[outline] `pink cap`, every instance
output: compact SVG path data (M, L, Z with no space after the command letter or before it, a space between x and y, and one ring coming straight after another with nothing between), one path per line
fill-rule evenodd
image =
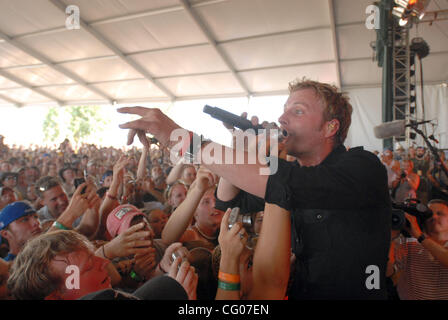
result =
M129 228L132 220L136 216L146 216L139 209L132 205L128 204L124 204L117 207L108 215L106 223L108 234L113 238L125 231Z

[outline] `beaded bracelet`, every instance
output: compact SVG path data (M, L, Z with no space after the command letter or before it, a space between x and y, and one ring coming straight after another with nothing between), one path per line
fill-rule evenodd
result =
M218 280L218 288L223 290L230 291L239 291L240 289L240 283L229 283Z
M230 283L240 283L240 275L238 274L233 274L225 273L221 271L219 271L218 279L225 282Z

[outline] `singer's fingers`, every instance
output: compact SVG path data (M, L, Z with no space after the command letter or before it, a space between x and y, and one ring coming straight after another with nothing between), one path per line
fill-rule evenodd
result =
M131 145L133 143L135 135L136 135L137 131L138 130L132 129L130 129L128 133L127 140L127 145Z
M148 108L139 106L134 106L136 107L125 107L119 108L118 107L117 112L122 113L136 114L141 116L143 117L148 111L153 110L152 108Z

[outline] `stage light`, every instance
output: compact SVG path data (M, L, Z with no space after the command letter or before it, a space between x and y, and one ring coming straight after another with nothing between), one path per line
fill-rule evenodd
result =
M399 25L403 27L407 25L408 21L406 18L406 20L402 18L399 20Z
M431 0L395 0L395 5L392 10L392 14L399 19L399 25L403 27L407 25L409 21L411 23L415 20L419 20L423 18L425 14L425 10Z
M392 11L392 14L399 18L401 18L404 13L405 9L402 7L394 7Z
M395 0L395 3L400 6L404 8L406 8L408 6L409 2L408 0Z

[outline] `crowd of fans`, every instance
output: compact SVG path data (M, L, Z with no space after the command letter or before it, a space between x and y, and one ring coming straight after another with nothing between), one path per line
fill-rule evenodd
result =
M75 152L67 139L57 149L41 148L28 149L7 147L1 138L0 147L0 232L1 237L0 264L0 299L195 299L202 300L225 299L243 299L263 296L253 276L254 252L263 219L264 210L251 213L253 228L239 223L234 228L228 229L230 207L236 203L217 200L217 189L227 189L234 193L236 188L206 169L180 161L177 165L170 162L169 153L152 140L139 136L142 148L127 151L111 148L99 148L94 145L83 145ZM437 216L448 219L448 178L442 168L447 165L444 152L439 152L442 163L435 161L433 156L423 147L412 147L407 150L384 150L379 156L387 171L391 200L400 203L412 199L430 206ZM427 272L431 294L426 292L424 281L418 276L420 296L410 295L406 286L417 286L412 276L404 276L399 280L396 263L400 254L403 273L410 272L403 262L403 250L411 250L405 246L400 250L394 250L405 242L399 232L394 234L389 261L388 275L401 292L400 297L414 299L439 297L448 298L448 283ZM436 260L433 272L447 274L447 260L442 253L441 262ZM411 225L412 236L418 238L422 233L415 221ZM73 265L79 268L69 282L70 270ZM295 257L292 253L289 263L293 266Z
M437 151L441 161L437 161L432 153L424 147L420 146L416 147L412 146L407 151L400 146L395 152L386 148L380 156L382 162L387 170L389 188L392 200L401 203L409 199L416 199L421 203L425 205L432 199L439 199L448 200L448 178L443 169L446 164L446 153L441 150Z

